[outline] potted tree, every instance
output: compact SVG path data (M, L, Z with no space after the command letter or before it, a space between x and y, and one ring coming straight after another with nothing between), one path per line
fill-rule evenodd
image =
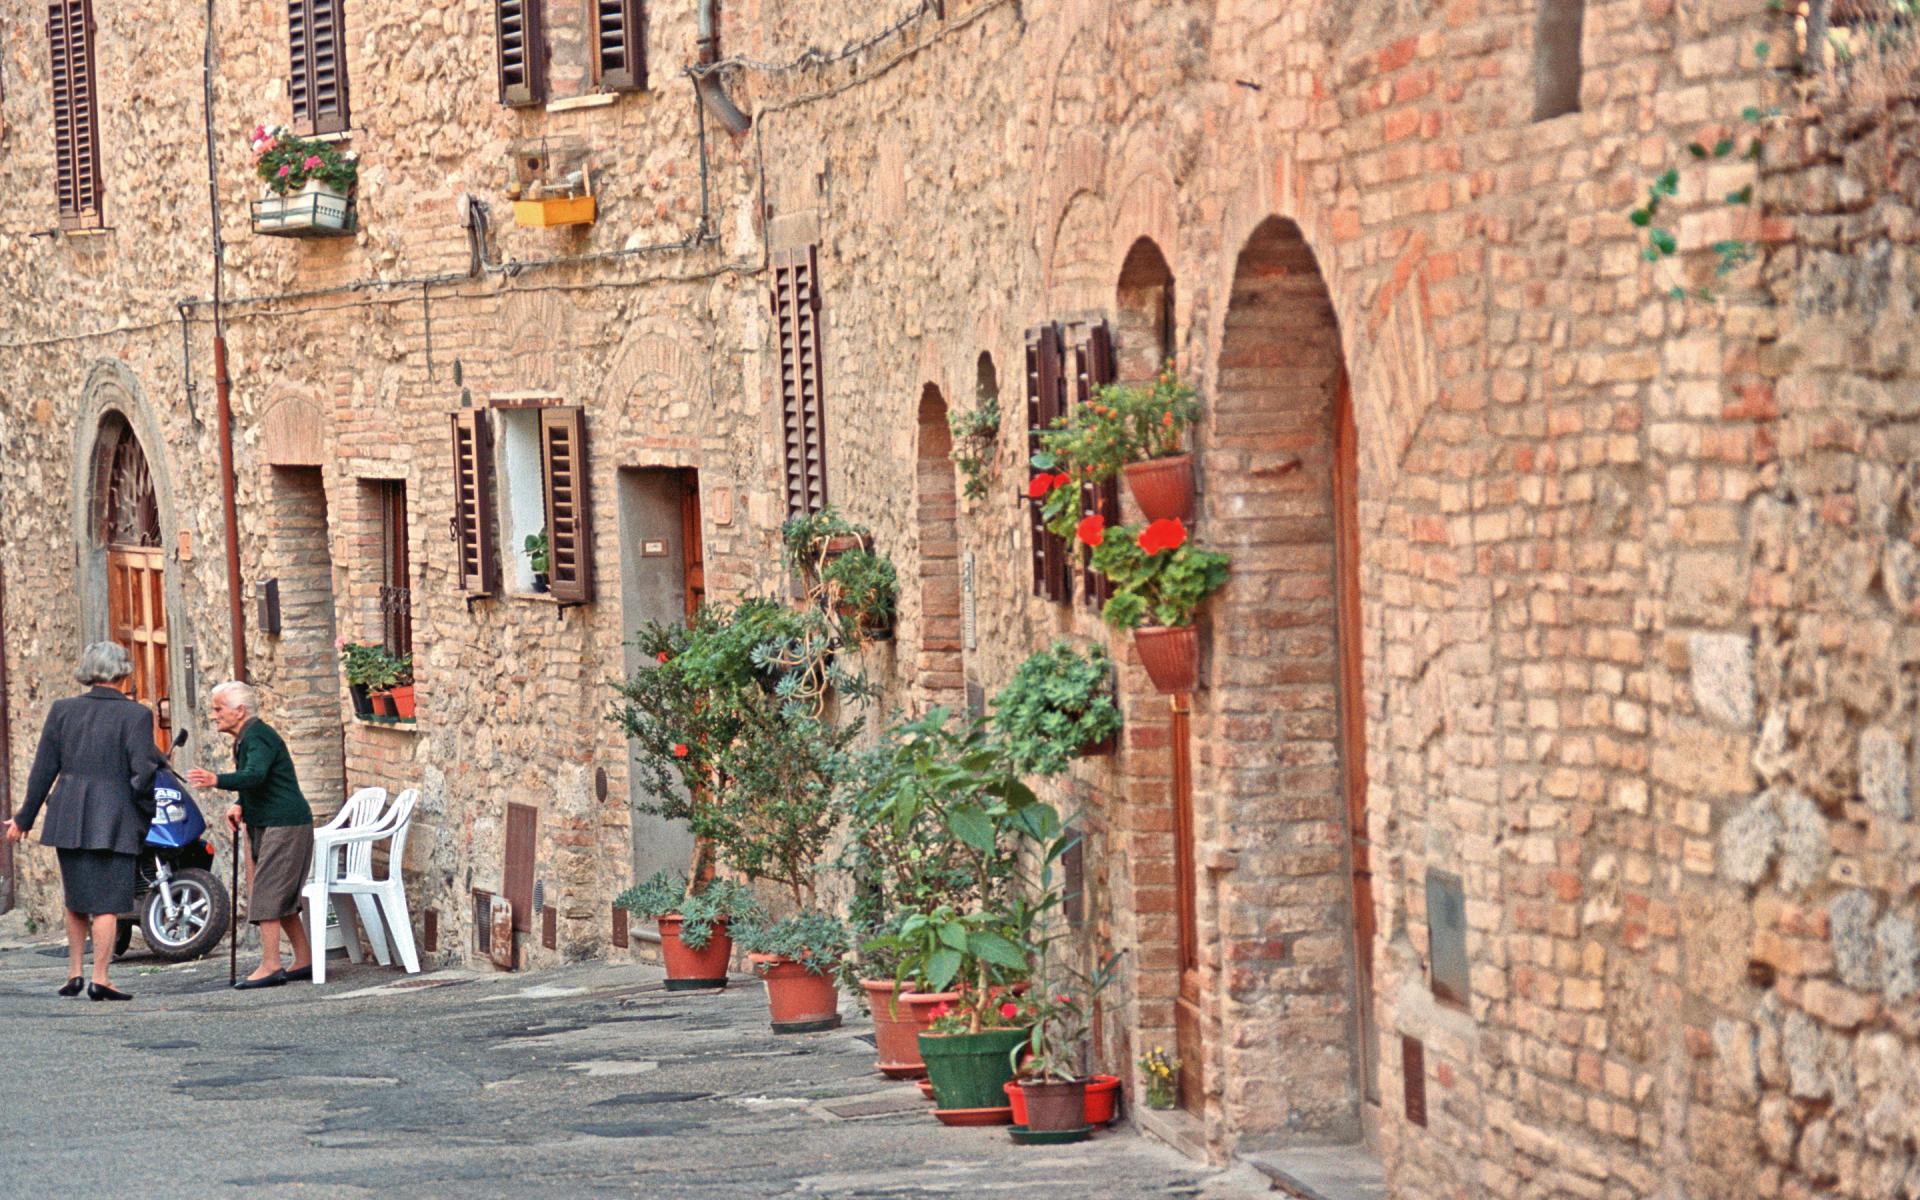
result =
M528 559L533 578L533 591L538 594L546 594L549 590L550 550L547 533L543 530L538 533L527 535L523 543L523 552Z
M1028 775L1053 776L1065 771L1072 756L1112 753L1121 723L1120 711L1113 697L1114 677L1113 662L1103 647L1094 644L1081 654L1070 640L1062 639L1026 658L993 701L992 729L1005 744L1015 766Z
M1114 591L1103 607L1102 617L1111 627L1133 631L1136 649L1152 682L1160 692L1178 694L1192 691L1198 680L1198 638L1194 623L1200 606L1227 581L1229 558L1225 553L1204 550L1191 542L1183 522L1173 519L1107 530L1096 515L1082 522L1077 537L1092 549L1092 567L1113 583Z
M363 720L375 714L369 689L380 681L386 669L387 655L381 646L342 641L337 642L341 661L355 715Z
M1040 436L1040 448L1033 465L1044 472L1061 472L1080 484L1099 484L1122 474L1147 521L1193 519L1194 481L1192 457L1183 447L1185 433L1199 417L1200 407L1193 389L1180 380L1170 359L1149 388L1105 384L1095 390L1089 402L1078 406ZM1046 510L1049 528L1065 537L1080 516L1077 494L1052 498Z
M733 949L730 927L737 922L749 922L762 914L749 889L727 880L709 880L701 888L690 887L687 878L663 871L619 894L614 903L636 916L657 921L669 991L725 988Z
M1025 996L1022 1010L1030 1031L1019 1079L1006 1085L1014 1110L1016 1140L1054 1142L1078 1141L1086 1137L1093 1123L1089 1113L1088 1037L1093 1000L1114 979L1118 953L1085 974L1066 967L1042 966L1042 985Z

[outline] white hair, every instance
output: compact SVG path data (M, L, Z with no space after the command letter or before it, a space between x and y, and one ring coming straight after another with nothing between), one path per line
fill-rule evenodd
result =
M92 643L85 647L75 670L75 677L82 685L111 684L133 675L134 665L126 649L119 644L111 641Z
M248 684L238 681L227 681L216 686L210 693L210 698L214 700L226 699L231 706L244 710L250 716L257 716L257 695L255 689Z

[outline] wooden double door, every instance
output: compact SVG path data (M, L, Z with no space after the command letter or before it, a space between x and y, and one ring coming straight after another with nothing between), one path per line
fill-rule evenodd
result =
M134 668L131 694L156 713L156 741L164 751L171 742L171 719L169 690L170 664L164 593L164 553L160 547L110 545L107 556L110 637L129 651Z

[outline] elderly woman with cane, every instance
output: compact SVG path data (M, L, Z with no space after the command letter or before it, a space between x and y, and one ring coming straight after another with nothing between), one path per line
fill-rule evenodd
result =
M126 1001L132 997L112 987L108 973L117 934L117 915L133 910L137 859L150 819L152 778L165 763L155 741L154 714L124 693L134 669L128 652L113 641L85 647L74 676L89 690L81 696L56 701L49 712L31 770L24 805L4 827L5 837L15 842L31 830L43 805L48 811L41 842L56 848L63 884L69 954L69 977L57 994L70 998L81 992L83 951L90 932L93 946L92 980L85 989L90 1000Z
M300 913L301 889L311 871L314 850L313 813L301 790L290 754L280 735L258 718L256 692L246 684L230 680L211 692L211 715L217 728L234 739L234 771L218 774L202 769L190 770L185 777L192 786L236 791L239 800L227 811L228 826L236 831L245 823L253 865L247 919L260 928L263 961L253 973L233 986L244 991L312 979L312 951ZM282 969L279 940L284 931L294 955L291 969Z

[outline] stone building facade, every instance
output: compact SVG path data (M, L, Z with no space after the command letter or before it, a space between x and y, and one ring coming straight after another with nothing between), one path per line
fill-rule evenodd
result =
M339 0L350 144L362 158L354 237L297 241L250 234L247 130L288 118L286 13L214 0L213 27L137 2L92 10L103 229L60 228L47 3L0 0L0 492L11 798L76 647L119 626L104 580L136 560L164 613L169 714L206 757L205 692L231 669L213 355L213 263L200 61L208 53L248 663L321 798L367 783L422 792L408 888L440 960L476 960L473 893L509 891L508 857L525 854L545 903L520 940L525 964L614 953L611 896L683 851L674 831L636 815L606 683L629 667L624 636L686 601L780 592L776 529L789 504L773 275L796 256L816 270L826 498L873 528L905 580L901 628L865 665L907 707L992 694L1025 654L1059 635L1109 640L1123 660L1123 748L1079 764L1059 795L1084 816L1085 940L1129 955L1100 1023L1108 1070L1161 1043L1187 1059L1181 1111L1141 1121L1193 1153L1223 1158L1303 1144L1366 1141L1405 1198L1920 1196L1914 776L1914 209L1911 109L1865 118L1813 105L1770 124L1768 162L1688 158L1780 93L1796 30L1767 0L902 1L883 11L759 0L719 6L716 80L753 123L737 135L695 99L700 0L640 4L647 87L597 89L582 6L547 2L545 99L503 106L496 8L479 0ZM1170 705L1084 601L1035 594L1024 485L1026 382L1042 325L1082 347L1103 322L1123 381L1171 356L1202 391L1200 536L1234 554L1235 577L1208 612L1202 689ZM592 593L582 604L529 594L513 544L541 514L542 412L580 409ZM388 637L399 604L411 621L420 717L411 729L353 720L332 663L334 641ZM454 419L488 413L503 582L476 599L457 551ZM591 226L518 228L507 218L509 182L585 162L598 206ZM145 452L154 515L138 544L115 541L105 441L126 429ZM1002 414L988 497L958 495L945 418L986 399ZM1680 264L1649 263L1626 211L1672 166ZM1710 303L1670 296L1724 237L1767 248ZM22 852L11 883L43 915L58 895L46 855ZM1754 182L1764 218L1716 199ZM279 594L279 634L259 622L266 580Z

